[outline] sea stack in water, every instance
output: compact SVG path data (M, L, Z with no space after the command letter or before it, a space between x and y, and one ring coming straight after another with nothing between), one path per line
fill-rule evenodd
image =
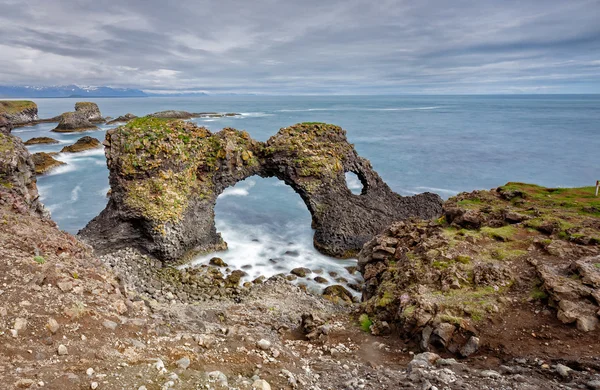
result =
M253 140L248 133L229 128L213 134L208 130L188 122L145 117L133 120L129 124L107 132L105 144L112 192L107 207L79 233L101 253L129 246L136 247L162 260L176 260L195 252L225 248L224 243L214 224L214 207L218 196L226 188L251 176L277 177L293 188L301 197L312 215L315 247L326 254L338 257L348 257L356 255L364 243L393 221L415 217L428 219L439 215L442 209L440 196L428 193L405 198L394 193L373 170L368 160L359 157L340 127L320 123L300 124L282 129L265 143ZM362 195L355 195L346 187L345 172L356 172L364 187Z
M36 104L31 101L0 101L0 117L4 117L6 121L10 123L14 126L25 125L35 121L38 119L38 109ZM0 127L2 125L0 119Z
M98 123L104 121L98 107L95 103L87 102L78 102L75 106L75 111L64 113L60 116L60 121L57 127L51 131L58 132L75 132L96 129L94 123Z

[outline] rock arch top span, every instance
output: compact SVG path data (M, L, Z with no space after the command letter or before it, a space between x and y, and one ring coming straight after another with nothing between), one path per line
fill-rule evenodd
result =
M252 139L247 132L228 128L215 133L189 122L164 120L146 117L137 119L125 125L107 132L105 143L108 168L110 172L111 195L107 207L78 234L102 253L126 247L136 247L162 260L173 261L194 253L222 249L227 247L214 225L214 207L218 196L228 187L253 175L278 178L293 188L301 197L311 213L315 247L322 253L336 257L352 257L362 248L363 244L394 221L415 217L427 219L440 215L442 201L437 194L425 193L405 198L393 192L372 168L368 160L359 157L353 146L347 141L345 131L337 126L319 123L304 123L284 128L264 143ZM355 172L364 187L362 193L356 196L346 187L345 172Z

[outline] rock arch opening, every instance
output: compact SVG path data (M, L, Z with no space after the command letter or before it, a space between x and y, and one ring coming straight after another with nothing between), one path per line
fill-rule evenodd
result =
M311 227L312 216L300 196L289 186L275 177L265 178L258 176L252 176L225 189L216 201L215 212L215 225L217 231L227 243L227 249L202 255L192 261L191 265L211 264L211 259L218 257L231 269L241 270L246 274L242 277L242 281L252 281L261 276L268 277L278 274L284 274L295 282L306 284L309 288L320 289L328 285L340 283L337 279L353 282L355 278L343 267L356 264L354 260L339 260L319 253L312 244L314 231ZM305 276L292 275L291 271L298 268L305 268L309 270Z
M348 171L350 172L345 172L345 179L347 188L355 195L361 195L366 192L366 188L357 173Z

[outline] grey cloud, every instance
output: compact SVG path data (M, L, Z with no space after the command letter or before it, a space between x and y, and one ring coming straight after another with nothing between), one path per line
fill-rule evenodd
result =
M480 93L531 91L560 92L600 92L600 0L578 0L509 1L426 0L418 2L394 0L298 1L291 0L219 1L183 1L136 0L121 2L97 0L36 0L22 1L0 0L0 78L3 84L90 84L165 90L200 90L275 93Z

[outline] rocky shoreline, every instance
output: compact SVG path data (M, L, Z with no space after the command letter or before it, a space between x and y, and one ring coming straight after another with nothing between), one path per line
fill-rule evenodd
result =
M302 278L318 276L301 267L283 275L243 283L242 270L229 269L216 258L206 267L182 268L135 245L119 245L98 252L75 237L58 230L39 201L32 157L19 139L9 134L13 124L0 115L0 271L3 275L0 290L0 382L11 388L92 389L332 389L600 389L599 327L600 303L600 202L591 188L553 189L512 182L496 189L459 194L422 215L380 218L381 230L371 230L359 253L359 270L364 278L361 303L355 302L341 288L327 288L323 297L297 285ZM301 189L312 179L337 187L338 171L358 170L370 188L378 188L378 176L345 142L341 129L331 125L303 124L284 129L261 149L258 143L231 129L216 136L226 147L204 150L204 154L216 151L215 161L229 184L249 169L294 169L307 173L299 179ZM294 148L294 159L282 152L298 145L298 133L324 156L342 147L341 168ZM111 174L111 202L122 202L125 195L117 187L138 171ZM187 133L203 131L203 139L212 140L215 135L196 127L178 124ZM114 165L123 168L129 154L113 155L109 146ZM140 142L140 156L153 144ZM165 172L164 167L158 166L147 172ZM318 205L318 196L308 201ZM80 143L98 145L87 139ZM297 179L287 172L289 182ZM333 149L322 146L334 142Z

